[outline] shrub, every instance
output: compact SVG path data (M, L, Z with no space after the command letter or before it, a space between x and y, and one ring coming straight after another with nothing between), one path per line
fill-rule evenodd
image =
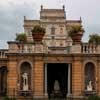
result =
M69 36L71 36L71 37L76 35L77 34L79 33L77 32L84 32L84 30L81 25L72 25L69 29L68 34L69 32Z
M17 34L16 39L17 41L22 42L27 42L27 38L25 33L19 33L21 34Z
M3 100L10 100L10 98L6 96L6 97L3 98Z
M43 33L45 33L45 29L42 27L38 25L36 25L36 27L35 25L31 31L32 31L32 34Z
M93 96L89 96L88 99L89 100L100 100L100 97L96 95L91 95Z

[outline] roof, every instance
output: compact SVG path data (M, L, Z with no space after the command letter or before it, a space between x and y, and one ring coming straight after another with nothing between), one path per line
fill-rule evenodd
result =
M60 18L66 19L66 16L64 7L61 9L44 9L42 6L41 8L40 15L40 19L44 19L47 18L45 19L55 18L60 19L58 18L62 19Z

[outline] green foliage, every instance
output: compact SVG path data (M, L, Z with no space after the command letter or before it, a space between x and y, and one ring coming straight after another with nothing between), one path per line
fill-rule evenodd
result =
M97 34L93 34L89 36L89 41L87 42L91 43L100 44L100 36Z
M15 98L10 98L7 96L2 99L4 100L18 100Z
M27 42L27 38L25 33L20 33L22 34L17 34L16 39L17 41L22 42Z
M12 98L11 100L18 100L16 98Z
M72 25L70 28L68 34L69 32L69 36L72 36L70 37L74 36L79 32L84 32L84 30L81 25Z
M34 26L31 32L33 33L37 33L35 34L40 33L45 33L45 29L42 27L38 25L37 25L35 26Z
M96 95L91 95L93 96L89 96L88 99L89 100L100 100L100 97Z
M6 97L3 98L3 100L10 100L10 98L6 96Z

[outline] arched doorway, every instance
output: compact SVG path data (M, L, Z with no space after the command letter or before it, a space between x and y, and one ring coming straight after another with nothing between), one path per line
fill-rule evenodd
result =
M30 63L26 62L23 62L20 67L20 90L23 91L31 91L31 67Z
M7 67L6 66L2 66L1 68L0 66L0 94L1 96L5 96L7 93Z
M71 68L70 64L64 63L48 63L46 67L47 69L47 75L46 73L47 77L46 76L47 80L47 86L46 84L47 88L44 88L48 90L46 91L48 95L49 98L66 98L67 95L71 94L72 89L71 86L71 78L72 80L71 75ZM69 70L70 68L70 72Z
M89 62L85 65L85 90L87 90L91 91L95 90L95 67L93 63Z

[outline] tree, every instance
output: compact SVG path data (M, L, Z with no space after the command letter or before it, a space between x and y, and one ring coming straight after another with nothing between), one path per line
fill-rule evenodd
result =
M96 34L93 34L89 36L89 42L88 40L89 43L100 44L100 35Z
M16 40L20 42L27 42L27 38L25 33L21 33L16 35Z

